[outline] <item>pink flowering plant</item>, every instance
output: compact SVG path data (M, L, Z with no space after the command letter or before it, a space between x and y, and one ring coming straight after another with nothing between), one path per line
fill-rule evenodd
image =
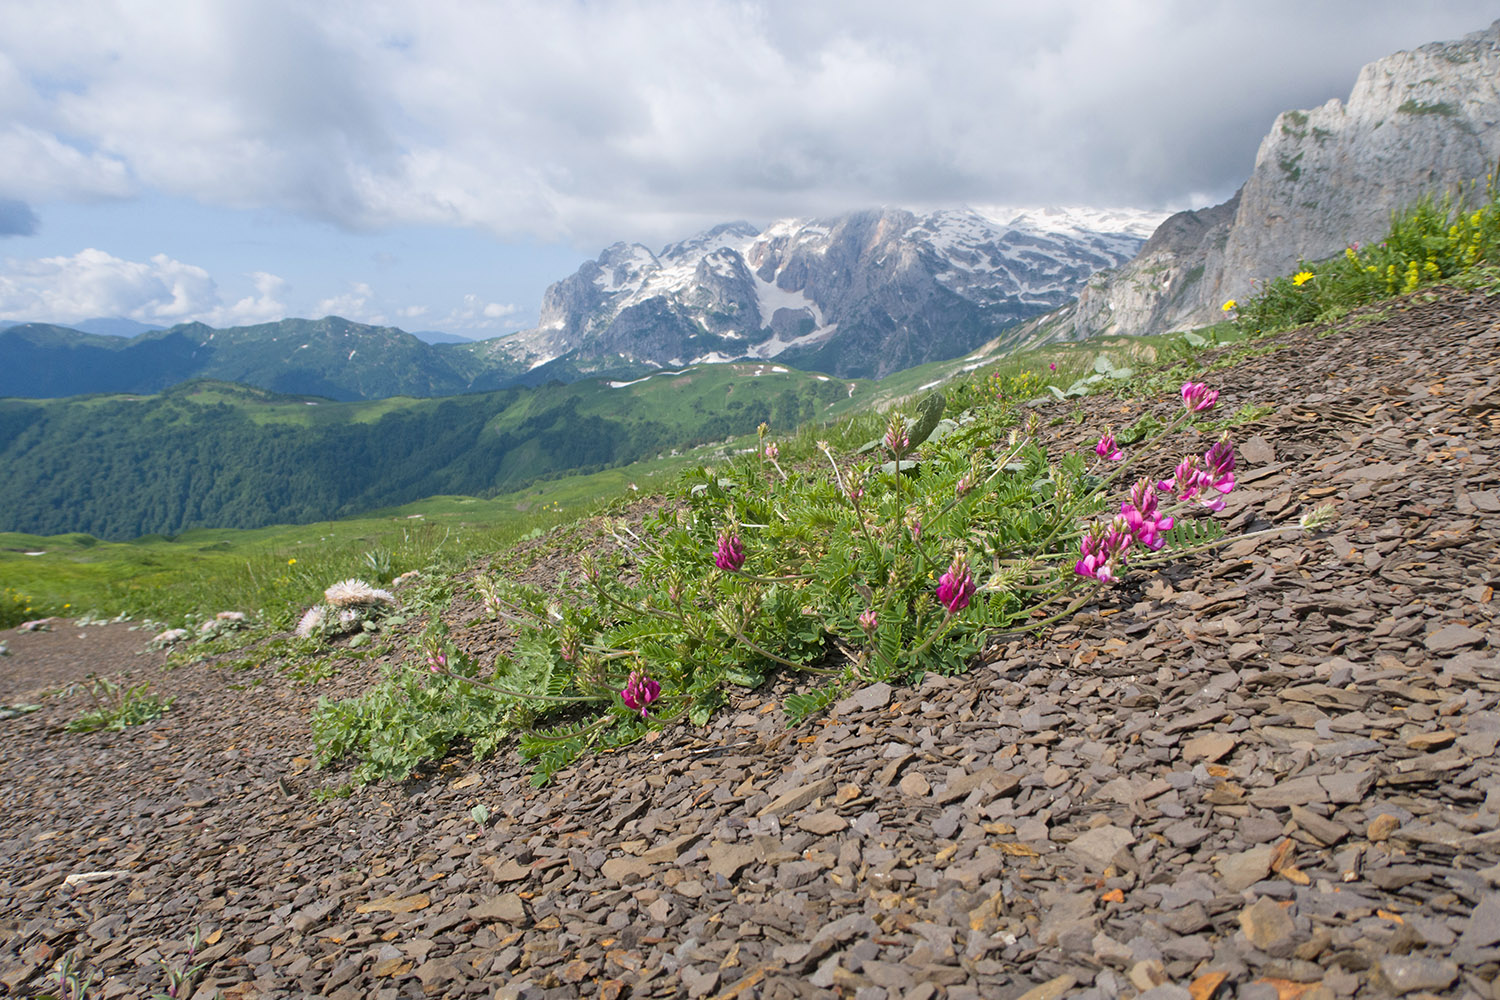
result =
M763 426L752 449L720 466L692 470L643 523L606 518L608 544L581 554L577 572L546 591L491 574L478 574L470 586L482 614L513 638L509 651L483 667L462 653L441 628L431 628L405 679L404 697L425 706L435 722L401 738L436 757L460 739L484 753L505 733L515 733L540 782L584 752L622 746L663 725L708 722L733 687L752 688L783 671L817 678L785 701L789 716L800 719L861 684L882 679L916 681L924 672L958 673L996 642L1061 621L1130 577L1223 539L1214 519L1236 484L1233 441L1186 433L1218 405L1212 386L1188 382L1148 427L1155 433L1105 433L1076 450L1057 454L1044 444L1023 392L996 391L988 378L949 388L955 409L934 393L909 410L772 440ZM360 755L370 750L346 744L328 749ZM1035 376L1024 387L1034 395L1046 386ZM386 747L385 762L405 758Z

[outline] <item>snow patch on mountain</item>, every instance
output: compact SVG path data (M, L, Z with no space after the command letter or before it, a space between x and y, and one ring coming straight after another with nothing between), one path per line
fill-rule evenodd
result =
M1158 212L977 206L918 214L892 208L821 219L781 219L761 231L746 222L727 223L654 252L639 244L617 243L547 290L539 327L506 339L505 350L534 367L567 355L588 358L621 357L658 366L779 356L788 351L840 375L873 374L966 352L1009 325L1072 300L1095 271L1119 265L1134 255L1162 217ZM900 346L893 354L880 346L893 337Z

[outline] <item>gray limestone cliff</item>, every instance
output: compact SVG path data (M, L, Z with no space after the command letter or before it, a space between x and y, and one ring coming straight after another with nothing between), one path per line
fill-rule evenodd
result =
M1456 41L1434 43L1379 59L1361 69L1347 102L1332 100L1317 108L1282 112L1260 145L1252 174L1233 199L1217 207L1170 216L1131 263L1095 276L1074 304L1033 322L1028 334L1033 341L1076 340L1103 334L1143 334L1191 328L1218 321L1224 301L1252 296L1258 283L1293 271L1299 259L1313 261L1337 254L1349 243L1379 239L1388 230L1391 214L1422 197L1456 191L1493 171L1500 156L1500 21Z

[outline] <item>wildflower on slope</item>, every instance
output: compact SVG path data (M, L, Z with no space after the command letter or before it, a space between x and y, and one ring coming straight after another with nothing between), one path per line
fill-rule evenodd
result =
M937 599L947 610L950 615L955 614L967 607L976 588L966 561L961 553L956 553L950 567L939 579L936 591Z
M323 606L319 605L311 608L303 615L295 629L295 634L300 637L309 637L322 626L325 620L326 610Z
M1049 370L1054 372L1057 370L1057 366L1055 362L1051 362L1049 365Z
M1128 500L1121 503L1121 512L1134 539L1151 551L1159 551L1165 543L1162 534L1174 527L1174 518L1160 511L1156 486L1146 479L1135 483Z
M737 535L729 532L724 532L719 535L714 557L715 564L719 569L729 572L737 571L742 567L745 560L745 555L742 543Z
M1191 412L1205 412L1213 408L1217 400L1219 394L1217 390L1210 390L1205 384L1188 382L1182 386L1181 393L1185 408Z
M878 617L875 609L867 609L858 616L858 622L862 630L869 634L873 634L878 629Z
M621 698L625 705L633 710L638 710L643 720L647 718L649 706L660 697L661 684L643 673L632 671L626 685L621 692Z
M910 443L905 420L900 414L894 414L890 420L884 438L884 444L895 459L899 460L905 453Z
M1205 475L1210 486L1221 494L1229 494L1235 486L1234 468L1235 469L1233 446L1225 437L1214 444L1204 455Z
M1237 301L1231 298L1223 303L1221 308L1223 312L1228 313L1236 309L1237 307Z
M1314 278L1314 273L1305 270L1299 272L1292 277L1293 284L1300 287Z
M1124 517L1116 517L1107 528L1104 524L1094 524L1082 540L1080 546L1080 559L1075 565L1075 573L1107 584L1117 579L1119 562L1123 553L1129 546L1133 539L1129 524Z
M1124 458L1123 453L1118 446L1111 430L1107 430L1097 443L1094 450L1099 457L1108 461L1119 461Z
M396 601L394 595L387 591L375 588L361 580L351 578L335 583L326 589L324 595L326 601L331 605L338 608L358 607L379 604L395 605Z

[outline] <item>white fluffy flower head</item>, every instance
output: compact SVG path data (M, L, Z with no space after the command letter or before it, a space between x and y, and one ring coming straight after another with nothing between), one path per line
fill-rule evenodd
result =
M325 600L335 608L361 607L378 604L395 605L396 601L394 595L387 591L375 588L361 580L350 578L333 584L325 590Z
M311 636L323 623L325 615L325 610L323 606L319 605L311 608L302 616L295 630L295 634L301 637Z

